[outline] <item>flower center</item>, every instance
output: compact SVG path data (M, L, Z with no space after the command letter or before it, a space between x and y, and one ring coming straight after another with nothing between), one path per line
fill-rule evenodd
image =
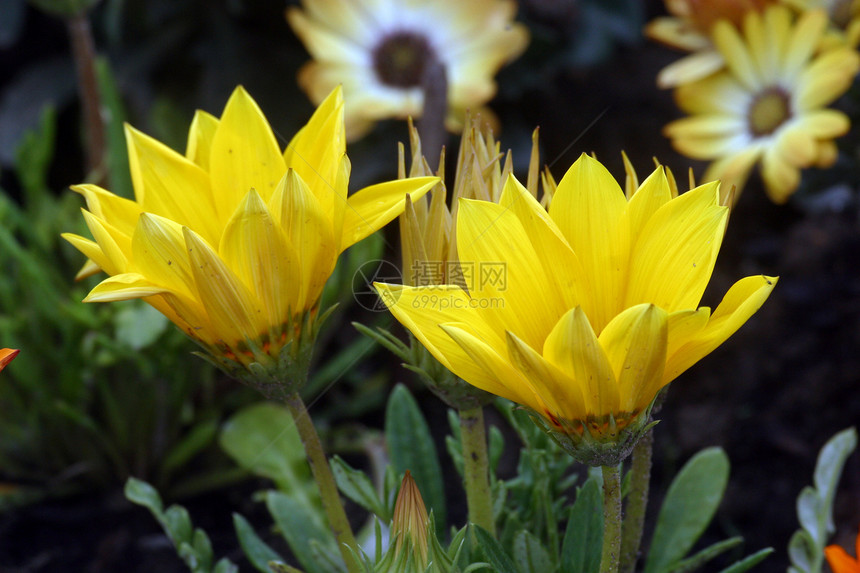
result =
M433 55L432 49L425 37L409 32L396 32L386 37L373 51L373 60L374 68L381 82L392 87L406 88L420 86L426 68Z
M748 121L750 132L757 137L769 135L789 119L791 115L790 101L787 93L780 88L774 87L766 90L757 95L749 107L748 116Z

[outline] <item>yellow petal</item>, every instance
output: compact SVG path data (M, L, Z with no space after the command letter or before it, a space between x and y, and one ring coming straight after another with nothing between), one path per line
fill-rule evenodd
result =
M125 235L131 237L137 224L137 220L143 209L139 203L116 195L100 187L90 184L81 184L70 188L84 197L89 211L103 220L110 221L112 226Z
M590 157L581 155L560 181L550 206L549 213L567 239L569 244L577 255L589 280L592 296L589 300L583 301L583 307L595 329L599 331L619 311L622 297L623 271L627 266L629 242L627 225L622 216L627 206L627 200L619 185L602 164Z
M222 222L226 222L249 191L254 188L266 202L286 171L283 156L270 126L257 104L240 85L235 89L227 103L211 143L210 171L213 193L216 203L215 207Z
M772 201L778 204L784 204L798 187L800 182L800 169L789 162L773 148L769 148L763 155L761 167L761 173L767 195Z
M227 266L240 276L254 292L258 300L262 303L267 324L272 327L278 327L303 310L299 305L299 295L303 281L299 259L295 249L274 220L257 192L252 190L246 196L225 228L219 248L219 252Z
M82 302L109 302L142 298L167 292L166 288L151 281L146 277L137 273L122 273L107 278L93 288Z
M468 362L460 360L453 363L453 372L471 384L481 389L526 406L538 412L546 412L546 405L532 387L530 382L507 360L505 350L500 351L473 333L470 324L462 323L448 323L439 325L445 334L460 347L461 351L468 357Z
M209 171L212 144L212 140L220 122L217 118L210 114L201 110L197 110L192 120L189 130L185 156L206 171Z
M659 167L637 188L630 198L625 215L628 221L630 232L631 241L635 242L641 234L652 215L661 207L672 199L672 195L664 167Z
M760 275L747 277L735 283L725 296L705 327L692 336L668 357L663 377L663 383L667 384L715 349L739 329L760 307L768 297L776 284L777 278Z
M125 253L130 252L131 243L130 238L117 231L108 223L81 208L86 224L105 257L94 259L104 271L111 275L128 271L128 260Z
M126 129L131 175L137 200L143 210L166 217L180 224L189 226L209 240L217 240L219 228L209 185L209 176L200 167L156 140L127 125Z
M336 209L343 209L346 204L346 189L337 185L337 180L342 169L341 162L344 155L346 142L344 128L342 88L338 85L317 108L309 121L293 138L287 146L283 155L286 166L295 169L317 198L326 213L334 213Z
M269 209L295 250L301 267L300 282L296 279L300 287L297 297L297 304L302 308L309 308L317 303L325 284L336 264L338 253L332 231L332 221L323 210L317 199L295 170L289 169L270 200Z
M588 292L587 281L579 261L556 224L547 212L527 189L511 174L508 178L499 200L500 205L511 210L517 217L522 225L536 252L542 255L536 260L542 264L547 278L551 281L548 289L558 292L565 308L571 308L582 303Z
M146 277L154 283L190 298L195 297L196 291L193 275L188 259L188 254L181 226L171 220L151 214L144 213L140 218L132 243L133 263L133 270Z
M184 226L183 231L189 254L189 259L197 288L197 298L206 310L213 328L222 341L231 345L246 339L255 339L267 330L266 315L260 302L250 290L224 263L210 246L191 230Z
M599 341L614 372L618 387L620 411L631 413L640 411L648 406L663 384L663 372L666 359L667 345L667 313L653 304L642 304L627 309L613 319L599 336Z
M629 280L625 301L625 307L647 302L653 303L669 312L682 309L696 308L709 281L723 237L728 216L728 208L719 206L719 182L711 182L683 194L664 205L652 216L635 245L631 255Z
M714 26L712 31L714 43L725 59L726 65L743 85L750 91L755 92L761 89L761 79L757 73L754 61L744 40L733 24L726 20L720 20ZM750 13L747 18L759 18L758 14Z
M549 330L565 310L560 294L554 291L539 262L539 258L519 220L512 211L494 203L475 200L460 199L457 227L457 242L459 259L467 287L472 296L494 306L495 311L491 316L498 331L510 330L533 347L540 347Z
M512 362L523 375L530 381L535 392L550 410L546 413L550 419L560 417L566 420L583 420L588 413L582 391L573 377L559 369L512 333L507 332L508 354Z
M582 394L588 414L599 415L617 411L619 396L614 372L586 316L581 307L577 307L564 314L554 327L546 339L543 350L544 357L563 372L572 377Z
M84 278L103 270L105 266L114 270L116 269L110 259L106 256L97 242L91 240L72 233L64 233L60 235L89 259L85 266L78 273L75 279Z
M360 190L348 197L348 205L344 215L343 226L343 234L340 245L342 251L381 228L403 212L405 195L409 194L414 202L424 196L440 179L436 177L418 177L408 179L396 180L370 186Z

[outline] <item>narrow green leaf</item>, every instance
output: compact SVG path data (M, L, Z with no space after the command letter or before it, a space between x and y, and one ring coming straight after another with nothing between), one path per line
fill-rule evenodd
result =
M344 495L377 516L386 523L391 520L391 516L372 483L366 474L349 466L343 459L336 455L331 458L330 464L338 487Z
M814 542L806 531L802 530L797 530L791 537L788 547L788 553L792 564L796 567L798 571L807 572L811 570L813 558L813 553L816 547Z
M160 496L155 488L146 482L133 477L130 477L126 482L124 489L125 496L129 501L148 508L155 515L161 520L163 513L163 505Z
M580 573L594 573L599 570L601 555L601 547L603 535L602 495L597 479L589 478L579 490L574 504L571 509L564 538L562 543L561 564L561 571L574 571Z
M211 542L207 534L200 528L194 530L192 540L192 546L198 558L197 570L203 573L210 573L214 556ZM190 518L189 523L190 526Z
M328 526L320 521L318 514L309 512L308 508L291 496L274 491L268 491L265 498L267 506L279 529L296 558L308 573L341 573L341 569L331 569L326 567L326 563L317 560L317 556L312 547L312 541L322 545L329 554L339 554L336 542Z
M269 570L272 573L305 573L300 570L281 562L273 562L268 564Z
M518 568L521 573L548 573L556 569L549 554L538 539L526 530L521 530L514 536L513 549L513 555Z
M213 443L218 431L218 424L213 420L208 420L199 423L192 427L190 431L168 451L164 458L161 466L161 470L168 474L179 468L183 467L191 458L208 446Z
M284 559L261 539L247 520L241 515L237 513L233 513L233 523L241 546L245 555L254 567L259 571L263 573L270 573L269 562L274 561L281 561Z
M118 88L108 60L103 57L98 57L95 64L97 80L104 110L105 122L106 162L111 191L124 198L133 199L133 193L124 128L126 114Z
M497 573L518 573L516 566L509 556L505 553L502 547L486 530L479 526L472 524L480 548L482 549L488 560Z
M720 573L743 573L751 569L774 552L774 548L765 548L722 570Z
M810 486L805 486L797 498L796 509L799 521L804 530L809 534L816 546L822 547L826 539L826 534L824 530L824 513L825 509L822 504L817 491Z
M712 560L721 554L742 544L744 539L741 537L734 537L729 539L713 544L695 554L695 555L678 563L669 570L673 573L687 573L698 570L706 563Z
M672 565L683 558L702 534L715 513L726 487L729 474L729 460L721 448L707 448L694 455L681 470L671 484L659 513L645 568L645 573L661 573L670 569Z
M436 532L439 537L445 537L446 508L443 479L438 456L429 428L415 400L405 386L399 384L393 390L386 409L385 432L394 468L398 475L402 475L406 470L410 470L420 491L428 510L432 510L436 516Z

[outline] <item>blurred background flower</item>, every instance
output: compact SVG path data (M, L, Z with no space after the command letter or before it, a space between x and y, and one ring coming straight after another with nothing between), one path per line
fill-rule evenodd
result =
M806 12L797 17L786 6L772 6L763 13L748 12L741 28L724 19L714 25L713 37L716 48L725 60L727 68L706 78L678 86L675 95L679 107L691 116L668 124L664 131L678 151L692 158L713 160L703 176L704 180L719 179L742 190L753 166L759 162L766 192L773 202L784 203L799 186L802 169L809 167L829 167L837 160L838 151L833 139L845 134L850 129L850 119L844 112L826 108L850 87L860 67L860 56L852 48L841 46L822 52L817 50L828 24L827 14L821 10Z
M342 84L347 102L345 109L347 132L350 139L359 137L368 131L377 120L388 118L421 117L424 109L428 75L436 65L444 68L443 87L447 84L448 109L446 123L449 129L458 131L462 128L466 109L476 111L493 97L497 90L494 76L501 66L520 55L528 43L527 27L513 21L517 3L507 0L488 0L423 2L419 0L310 0L303 3L304 9L288 8L287 18L294 31L302 39L313 59L299 71L299 83L313 101L318 103L335 85ZM431 76L430 83L440 83Z

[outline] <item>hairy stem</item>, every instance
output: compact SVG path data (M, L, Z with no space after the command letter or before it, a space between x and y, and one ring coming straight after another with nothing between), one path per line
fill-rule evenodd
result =
M602 466L603 482L603 489L604 529L600 573L618 573L621 538L621 521L622 517L621 502L621 487L620 470L617 466Z
M645 433L636 445L632 453L631 484L623 525L620 569L621 573L634 573L641 542L648 499L652 461L653 429Z
M459 410L460 429L464 467L464 483L467 499L469 521L482 527L495 537L495 526L493 516L488 464L487 443L482 405L472 408Z
M307 459L321 494L324 509L344 560L350 573L359 573L359 569L352 554L361 555L339 496L335 481L323 449L321 442L303 401L297 391L285 397L285 403L291 413L305 448Z

